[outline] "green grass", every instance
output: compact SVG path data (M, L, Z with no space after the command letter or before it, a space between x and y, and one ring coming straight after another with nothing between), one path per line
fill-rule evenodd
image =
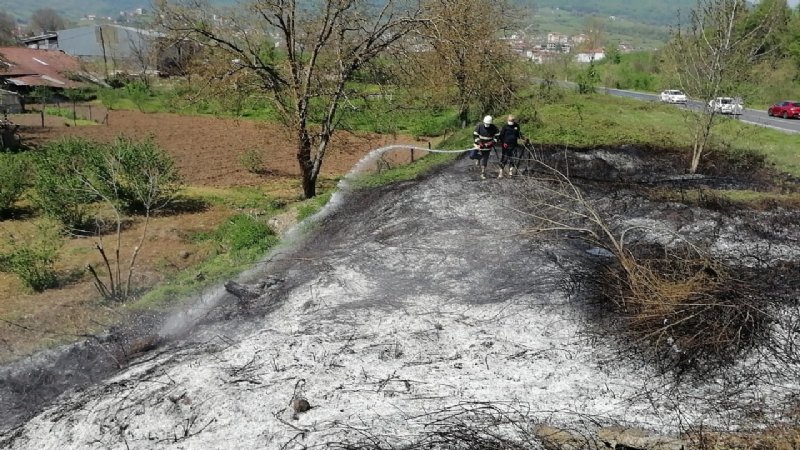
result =
M402 181L412 180L425 173L435 167L453 160L457 157L457 154L436 153L432 153L421 158L410 164L397 166L384 171L372 174L367 174L356 177L353 181L353 185L360 188L365 188L381 186Z
M365 188L376 187L402 181L412 180L428 172L434 168L452 161L458 157L459 153L431 153L411 163L397 166L380 172L368 174L363 174L354 178L352 184L359 188ZM459 129L457 132L443 140L438 147L444 149L462 149L472 147L472 129Z
M324 207L324 205L328 203L334 191L330 190L311 199L306 200L300 203L297 207L297 221L302 221L315 214Z
M53 116L61 117L69 119L69 123L75 126L89 126L98 125L98 123L92 120L88 120L79 118L73 119L73 112L71 108L66 108L46 107L44 112L48 115Z
M176 304L209 286L236 275L249 267L281 241L265 223L265 219L245 214L235 214L214 231L193 236L193 241L206 243L214 248L213 256L191 269L184 270L171 279L156 286L128 305L129 309L136 310Z
M695 114L687 110L654 102L647 102L600 94L582 96L568 91L563 100L552 104L537 105L532 103L519 105L518 114L524 118L532 117L534 110L538 121L532 126L522 126L533 142L558 146L587 147L619 146L627 144L659 148L688 148L691 144L691 121ZM796 136L775 130L744 123L725 117L720 117L715 125L712 144L716 148L732 151L756 151L765 154L768 160L778 170L800 176L800 154L797 150Z

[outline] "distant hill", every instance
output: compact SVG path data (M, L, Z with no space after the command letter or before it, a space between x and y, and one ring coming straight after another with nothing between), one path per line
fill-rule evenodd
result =
M151 0L27 0L23 1L17 0L0 0L0 11L4 11L16 18L25 21L29 19L33 11L43 8L52 8L68 19L75 20L90 14L115 18L123 11L129 11L139 8L151 8Z
M637 0L633 1L629 0L536 0L533 4L540 9L550 9L568 11L580 16L591 15L606 17L624 18L630 21L653 25L668 26L676 23L679 10L683 18L697 4L697 0Z
M537 14L532 27L539 32L556 31L570 33L580 33L585 16L594 16L606 19L606 31L610 39L627 41L640 48L652 48L660 46L668 38L668 26L676 23L679 10L683 16L695 5L697 0L635 0L511 0L518 5L529 9ZM34 10L41 8L53 8L62 14L67 19L75 21L90 14L117 19L121 11L131 11L137 8L150 9L152 0L0 0L0 9L25 22ZM210 0L218 4L232 4L238 0Z
M686 12L696 4L696 0L588 0L517 0L518 4L543 9L557 9L572 12L578 15L591 15L623 17L631 21L657 25L669 25L674 23L678 9ZM71 19L77 19L88 14L92 14L115 17L121 11L126 11L138 8L150 8L151 0L21 0L0 0L0 9L5 11L20 19L27 19L34 10L41 8L52 8ZM232 0L216 0L220 3L231 4Z

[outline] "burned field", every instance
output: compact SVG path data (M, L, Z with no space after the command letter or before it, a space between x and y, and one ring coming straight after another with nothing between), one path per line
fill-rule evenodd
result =
M706 161L705 174L682 174L680 154L624 148L611 151L602 149L568 152L552 149L539 152L523 195L535 230L579 241L592 256L571 267L571 285L587 299L595 302L599 322L618 331L628 350L642 350L666 372L701 374L717 371L761 347L790 349L797 326L796 308L800 297L800 211L797 204L800 185L796 180L767 171L759 159L719 154ZM757 200L737 201L741 192L761 193ZM798 358L781 351L784 358Z
M70 392L4 434L0 443L10 448L52 445L143 448L155 445L222 447L234 436L241 447L428 448L467 448L476 441L529 449L566 430L589 441L601 442L607 427L620 425L688 438L698 428L727 432L796 421L796 383L800 369L798 352L800 231L794 197L798 183L749 166L732 173L725 158L713 161L723 178L708 165L704 176L684 175L680 160L668 153L626 148L573 151L539 149L525 176L481 181L465 159L416 181L348 193L298 241L284 248L241 281L240 298L228 295L206 305L191 331L160 341L109 380ZM768 193L766 201L741 201L730 193L741 191ZM169 335L171 317L148 328L158 336ZM488 422L498 426L499 434L486 433ZM296 409L303 399L310 408Z

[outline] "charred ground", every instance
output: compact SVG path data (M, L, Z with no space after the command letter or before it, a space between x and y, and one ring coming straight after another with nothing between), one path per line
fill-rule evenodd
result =
M800 219L791 202L721 203L732 188L769 193L797 193L796 180L776 178L764 168L695 175L683 174L680 153L626 148L573 150L537 149L537 158L569 174L574 184L614 230L634 225L627 247L646 267L680 275L663 255L690 262L679 266L714 277L724 270L735 283L719 291L723 311L745 305L743 333L733 346L688 359L680 335L636 340L630 316L614 288L615 261L579 232L533 233L529 199L553 183L551 174L529 166L526 177L480 181L466 159L414 181L347 193L343 205L308 228L305 237L277 254L245 279L264 293L248 303L227 295L192 317L199 328L163 338L174 318L160 318L118 334L130 342L155 337L141 358L74 380L59 379L118 347L81 343L83 363L75 364L76 350L63 350L4 369L3 402L16 405L15 415L3 418L4 429L19 423L69 386L83 387L7 434L2 444L9 447L42 444L49 438L39 427L50 427L52 438L76 447L86 438L60 423L102 422L94 442L145 447L154 439L167 443L178 424L193 420L187 432L175 441L214 446L236 432L244 445L267 442L256 428L270 429L269 443L301 447L328 442L371 442L371 449L422 442L417 433L437 411L475 411L476 405L525 404L525 420L576 424L589 417L597 423L632 423L673 433L709 420L743 427L786 420L797 406L791 386L797 378L800 358L792 345L798 335ZM315 406L292 426L280 417L300 378L309 384L303 393ZM715 264L695 267L696 258L684 258L686 241L699 248ZM370 436L352 431L362 423L371 423ZM117 371L113 383L90 384ZM463 435L471 435L468 422L457 423ZM697 193L713 194L722 200L709 202ZM721 167L726 158L706 162ZM743 317L716 315L731 322Z

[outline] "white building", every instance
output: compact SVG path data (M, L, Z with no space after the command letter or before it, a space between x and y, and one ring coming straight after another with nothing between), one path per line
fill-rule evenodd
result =
M604 49L595 49L588 51L577 53L575 57L576 62L581 63L588 63L594 61L598 61L604 59L606 55Z

